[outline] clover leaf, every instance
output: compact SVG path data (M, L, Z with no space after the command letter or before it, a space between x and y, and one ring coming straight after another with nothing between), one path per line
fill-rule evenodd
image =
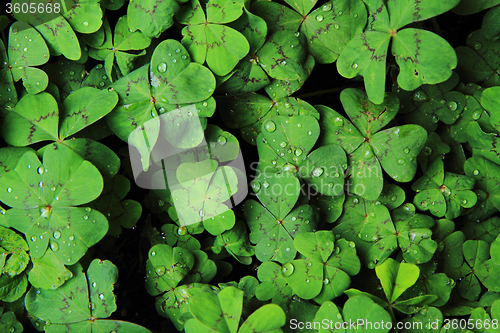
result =
M458 69L459 75L467 82L476 83L484 87L496 86L500 84L500 78L498 74L498 70L500 67L500 63L498 59L495 55L500 46L500 41L496 40L489 40L485 38L482 30L476 30L469 35L466 42L467 46L459 46L456 50L459 64Z
M401 88L408 91L414 90L423 84L434 84L442 82L449 78L457 64L457 58L453 49L446 40L435 34L425 30L410 28L402 29L405 25L427 19L443 13L457 5L459 0L450 0L442 1L438 4L426 1L416 3L409 0L396 4L379 0L364 0L368 10L369 18L367 27L363 33L355 36L350 41L342 52L337 62L337 69L342 76L350 78L360 75L366 78L365 86L369 99L376 104L382 103L384 99L384 85L386 73L386 62L388 45L392 41L392 52L400 69L397 81ZM433 45L432 49L427 45Z
M227 252L240 262L249 265L252 261L252 257L254 254L254 248L249 244L248 236L245 225L243 221L239 221L233 228L223 233L216 238L212 249L215 253L219 253L223 247Z
M216 294L211 292L203 292L193 295L189 303L189 309L193 316L193 318L187 321L184 328L187 333L194 332L228 332L233 333L270 332L278 332L285 323L286 319L284 311L277 305L273 304L268 304L261 307L252 313L240 326L239 323L242 311L243 293L244 292L234 287L226 287Z
M251 232L249 236L251 242L256 244L255 253L257 259L263 262L270 259L284 263L294 259L296 254L293 238L300 233L314 230L318 221L318 211L310 205L303 205L293 209L299 197L299 180L287 171L280 174L263 176L254 181L253 186L258 188L257 195L262 205L253 200L248 200L244 206L245 217Z
M105 182L104 183L103 191L98 198L89 204L90 207L99 211L106 216L109 224L108 235L119 235L122 227L130 229L135 226L142 213L142 206L136 201L128 199L124 200L124 198L130 190L130 181L124 176L117 174L111 179Z
M118 171L120 164L118 157L113 151L106 146L89 138L80 138L72 140L66 140L70 137L101 119L111 111L118 101L118 96L114 91L101 90L91 87L82 87L67 97L62 104L60 110L54 97L46 91L36 95L24 95L14 109L7 113L3 126L3 136L8 143L15 146L24 146L47 140L56 141L58 146L65 146L96 165L104 177L108 179L115 175ZM48 145L42 149L52 149ZM106 159L101 158L106 155Z
M455 72L449 79L441 83L433 85L425 84L413 92L413 103L412 112L407 114L405 118L407 122L417 124L423 127L429 132L435 131L438 126L437 123L440 119L444 123L450 125L454 123L460 116L466 104L466 97L460 92L451 90L456 87L459 81L459 77Z
M92 330L131 332L148 332L150 331L138 325L117 320L106 320L116 309L116 299L113 293L113 286L118 278L118 269L109 261L102 261L98 259L94 259L89 266L86 275L79 263L69 267L74 276L56 290L49 290L33 288L26 294L25 301L28 312L32 315L49 323L45 326L45 330L57 332L64 329L69 332L94 331Z
M4 189L0 195L0 200L13 208L5 214L8 224L25 235L30 249L31 258L40 258L44 255L49 244L59 260L68 266L77 262L85 253L89 247L95 244L107 233L108 223L105 217L99 212L89 208L75 207L89 202L96 198L102 191L103 183L100 173L93 165L63 145L55 146L45 150L42 164L34 152L26 152L21 158L15 169L3 175L0 179L0 187Z
M352 123L339 113L325 106L316 106L322 117L321 120L322 136L319 140L321 144L339 144L349 155L350 180L352 192L370 200L376 200L382 191L383 183L381 166L394 180L402 182L411 181L416 171L416 157L423 148L423 144L427 136L424 129L417 125L405 125L382 130L397 114L399 103L396 96L392 94L386 94L385 103L380 105L376 105L369 101L365 93L355 89L344 89L341 94L341 101Z
M491 290L499 292L500 288L499 282L500 267L493 258L497 259L494 245L491 249L492 259L490 259L490 245L482 240L468 240L462 243L462 251L458 252L456 256L461 256L465 259L460 266L447 264L445 267L445 273L452 278L460 280L459 287L459 292L461 296L468 300L472 301L477 299L481 291L481 284Z
M221 76L228 74L236 65L249 51L249 44L245 37L237 31L224 24L234 21L239 18L242 14L243 3L229 0L212 0L206 3L201 4L198 0L190 0L191 4L181 7L180 11L176 14L176 18L179 23L187 25L182 30L183 37L182 43L187 49L195 62L202 64L206 62L208 66L214 74Z
M82 56L81 47L75 32L89 34L99 30L102 24L102 18L103 14L99 2L93 1L71 0L72 1L65 1L64 7L59 3L59 11L55 10L56 5L51 7L51 12L39 11L20 11L15 13L15 17L20 21L28 23L36 29L43 37L47 43L51 54L55 56L63 54L67 58L71 60L79 60ZM31 2L38 6L45 3L42 0L38 0ZM12 3L21 7L24 2L17 0Z
M299 33L294 33L291 31L286 30L276 32L268 37L265 43L257 49L252 51L243 59L238 64L234 73L224 83L220 88L221 90L233 93L241 93L259 90L271 83L270 78L281 80L287 80L298 83L300 87L308 77L314 65L314 58L307 56L306 38ZM285 43L290 45L286 48L282 47Z
M206 68L196 63L192 63L186 49L178 42L174 40L165 40L156 47L153 53L150 64L143 66L117 81L113 85L113 89L118 93L120 100L117 107L106 117L109 127L122 140L128 142L129 136L137 127L142 128L145 123L164 113L177 109L189 104L195 104L195 112L199 110L199 117L210 116L215 108L214 102L206 101L210 96L215 88L215 80L212 73ZM156 143L160 132L160 121L147 125L149 142L151 147ZM148 157L150 152L140 152ZM136 146L141 147L139 143L132 141Z
M204 229L202 224L189 225L182 227L172 224L164 224L161 229L164 235L166 244L172 246L178 245L177 246L185 248L191 251L196 250L200 250L201 246L200 242L193 236L197 234L202 233Z
M272 33L282 30L298 31L306 37L309 45L309 51L314 57L318 63L325 64L335 62L347 43L356 35L362 32L363 27L366 23L366 11L365 7L361 1L329 1L313 10L312 10L318 1L285 1L292 9L281 4L270 2L255 3L251 5L252 12L263 18L267 22L269 31Z
M6 310L2 307L0 310L1 315L0 318L0 329L1 329L6 332L21 332L23 331L23 327L21 323L16 319L16 316L14 312L10 311L3 311Z
M258 267L257 276L261 283L256 287L255 294L256 298L261 301L267 301L271 299L274 304L278 304L283 308L287 305L292 297L292 289L287 283L282 273L283 269L280 265L272 261L265 261Z
M26 268L30 259L26 251L29 249L27 244L23 238L12 230L4 227L0 227L0 274L5 274L11 277L18 275L23 272Z
M475 180L475 191L478 198L478 203L472 210L468 212L467 216L469 220L474 222L483 220L495 214L500 208L500 188L497 177L500 171L500 166L481 157L470 157L464 165L465 172L467 176Z
M319 118L318 112L310 105L306 102L297 98L289 97L292 93L300 88L300 84L297 80L292 81L281 80L265 88L271 99L259 94L251 93L246 93L225 97L219 97L217 100L221 107L221 111L224 116L224 120L227 126L231 128L240 128L242 136L246 141L252 144L256 144L256 138L261 132L262 126L270 117L279 116L310 115Z
M66 282L69 279L73 276L73 274L56 256L52 248L56 249L55 244L57 243L51 243L51 249L48 249L42 258L32 258L33 268L28 273L28 279L32 286L36 288L47 289L56 289Z
M414 204L419 209L425 211L429 210L434 216L441 217L445 216L448 219L453 219L459 216L464 208L471 208L477 203L477 195L472 190L474 186L474 179L469 177L448 172L444 172L444 165L442 159L436 159L428 168L425 174L412 185L412 189L418 192L414 198Z
M36 94L44 90L48 84L48 78L46 72L34 67L46 63L49 59L49 51L45 42L41 35L33 28L27 24L22 22L16 22L11 25L9 32L9 37L8 48L6 51L3 41L0 41L0 82L5 89L0 96L0 106L9 103L17 103L18 99L14 83L22 79L25 89L31 94Z
M328 301L323 303L317 312L314 321L324 323L326 319L329 329L325 329L323 324L319 332L323 333L332 332L332 328L336 332L356 332L356 333L365 331L365 327L359 325L353 325L346 330L344 322L352 323L357 322L370 323L374 326L379 323L378 332L386 333L390 331L390 328L383 324L391 321L391 316L384 308L365 295L357 295L348 299L345 303L342 311L332 302Z
M133 32L139 30L146 36L150 38L158 38L162 32L163 32L173 25L173 17L179 8L177 1L173 0L159 2L153 1L131 0L128 5L127 12L128 25Z
M133 62L136 57L146 54L144 51L138 54L124 52L126 51L146 49L150 44L151 40L140 32L139 31L131 32L127 23L127 19L126 15L119 18L112 37L111 33L111 29L107 20L105 20L103 25L105 34L105 38L104 43L96 46L89 51L89 56L95 59L103 61L107 76L112 79L112 71L115 59L122 76L126 76L133 68Z
M334 236L331 232L325 231L317 231L316 233L308 232L298 235L294 240L294 246L301 254L307 257L306 259L297 259L284 264L282 269L282 273L286 281L290 286L295 294L302 298L309 299L313 298L319 304L339 296L350 286L350 279L349 275L356 275L360 269L360 262L356 254L356 249L348 241L341 239L335 241Z

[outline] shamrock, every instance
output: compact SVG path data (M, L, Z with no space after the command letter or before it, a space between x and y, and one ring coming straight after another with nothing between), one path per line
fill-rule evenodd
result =
M323 131L319 141L320 145L329 144L339 144L347 153L349 157L349 180L352 193L357 194L366 199L373 200L377 199L382 191L383 186L382 171L381 167L395 180L402 182L410 181L416 173L416 157L420 152L427 137L425 130L418 125L405 125L382 130L396 115L399 105L397 97L393 94L387 93L383 104L377 105L369 101L366 94L360 90L348 88L341 92L341 101L352 123L339 113L325 106L318 106L317 108L321 115L321 127Z
M214 74L221 76L228 74L236 65L249 51L249 44L245 37L237 31L224 24L234 21L239 18L242 14L243 3L229 0L212 0L206 3L201 4L198 0L191 0L189 5L183 6L176 15L177 22L187 25L182 31L183 36L182 43L187 49L195 62L202 64L206 61L208 66Z
M424 175L412 185L412 189L418 192L414 199L414 203L417 208L424 211L430 210L431 214L438 217L444 216L448 219L453 219L459 216L464 208L471 208L476 204L477 196L472 190L474 186L474 179L469 177L448 172L444 172L444 165L442 159L436 159L428 168Z
M447 0L436 3L429 0L423 0L419 2L404 0L397 3L378 0L363 0L367 7L369 15L368 24L364 32L351 39L339 57L337 63L337 69L342 76L349 78L361 75L365 78L365 86L369 99L376 104L384 102L384 87L386 72L386 62L388 45L392 41L392 51L400 70L397 80L399 86L404 90L412 91L424 84L434 84L442 82L449 78L457 64L457 57L453 49L446 40L430 31L412 28L401 29L411 23L421 21L443 13L457 5L460 0Z

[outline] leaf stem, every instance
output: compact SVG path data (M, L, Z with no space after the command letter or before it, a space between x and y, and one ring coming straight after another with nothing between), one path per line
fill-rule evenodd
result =
M309 93L301 94L294 97L299 98L303 99L307 97L315 96L324 94L338 92L344 89L346 87L340 87L338 88L334 88L323 90L318 91Z

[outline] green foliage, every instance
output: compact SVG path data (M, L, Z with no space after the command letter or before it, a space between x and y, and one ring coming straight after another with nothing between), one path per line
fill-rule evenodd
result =
M497 333L500 317L500 0L323 0L260 1L256 0L74 0L21 2L12 0L13 15L0 17L0 331L93 332L219 332L223 333L282 332L368 332ZM408 324L399 330L394 327L397 322ZM341 325L363 321L364 326ZM391 326L368 327L383 322Z

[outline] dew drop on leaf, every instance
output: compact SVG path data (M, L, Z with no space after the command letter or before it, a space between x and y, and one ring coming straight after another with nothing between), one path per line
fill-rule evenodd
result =
M32 242L36 242L36 238L37 237L33 236L30 238Z
M87 220L88 218L87 214L86 216L85 214L82 218L84 219L82 220Z
M352 69L357 69L358 68L358 64L357 63L353 63L351 66Z
M227 139L223 136L219 136L218 140L217 138L217 143L220 145L225 145L227 141Z
M43 167L40 166L37 170L38 174L42 175L44 172L44 171Z
M285 66L286 65L286 61L284 60L280 62L281 67L282 66Z
M427 100L428 96L421 90L417 90L419 91L415 91L413 95L413 99L414 101L421 102Z
M282 269L282 273L284 277L287 277L291 275L294 271L294 267L292 263L287 263L283 265Z
M177 61L177 59L173 59L172 62L172 63L176 63Z
M338 30L340 27L338 24L334 24L334 28Z
M320 14L316 16L316 20L319 22L321 22L323 20L323 16Z
M432 154L432 149L430 147L426 146L423 150L424 155L428 155L427 156Z
M360 201L356 198L354 198L353 203L356 204Z
M311 281L308 279L306 279L305 282L308 283Z
M462 206L463 205L465 205L469 202L465 199L461 201Z
M478 120L481 116L481 112L475 112L472 116L472 117L474 120Z
M398 159L397 162L399 165L402 165L406 162L402 159Z
M323 168L319 167L316 168L312 171L312 175L315 177L320 177L323 173L324 172Z
M59 239L61 235L62 234L58 231L54 231L53 235L54 239Z
M297 37L301 36L300 35L300 32L297 31L297 33L296 31L294 35Z
M179 227L177 232L178 234L178 235L182 236L187 234L187 228L185 227Z
M308 135L312 135L312 131L308 131Z
M475 50L480 50L482 47L482 43L478 42L475 42L473 46Z
M458 104L454 101L450 101L448 104L448 108L452 111L456 111L458 107Z
M261 186L260 182L256 181L253 181L252 184L252 190L253 188L254 192L258 192L260 190Z
M85 21L81 23L83 24L83 25L87 27L89 26L89 23L86 21Z
M476 168L473 172L473 174L477 176L478 174L479 176L480 171L477 169Z
M53 252L57 252L59 249L59 247L57 243L56 242L52 242L51 240L50 245L50 246Z
M93 288L97 287L96 286L96 282L93 282L92 285Z
M264 188L268 188L270 185L271 184L267 181L266 180L263 184Z
M340 247L337 246L335 250L335 253L338 254L342 251L341 250Z
M295 150L295 154L298 158L301 154L302 155L303 152L302 149L298 148Z
M421 201L420 204L422 207L427 207L428 206L428 202L424 200L425 201Z
M431 119L432 123L436 123L440 120L439 119L437 116L433 115L433 117Z
M10 193L12 192L12 188L8 187L10 188L7 188L7 192Z
M163 63L158 64L157 69L160 73L164 73L165 72L167 67L166 63L162 62Z
M286 147L286 142L281 142L280 145L282 148Z
M100 295L99 293L99 298L100 300L104 300L104 295L102 292Z
M68 241L73 241L74 240L74 236L70 236L68 239L70 240Z
M322 8L323 10L324 11L328 11L332 9L332 4L330 3L325 4Z
M339 117L335 118L334 122L336 126L341 127L343 126L343 119Z
M406 154L407 154L411 151L407 148L404 148L403 152Z
M284 250L287 252L290 252L291 248L290 250L290 247L288 247Z
M329 279L327 278L326 277L323 281L324 284L327 285L330 283Z
M265 125L265 129L269 132L274 132L276 130L276 126L274 122L272 121L268 121Z
M9 328L9 332L12 333L16 332L15 331L15 326L14 328L13 326Z
M304 222L306 225L309 224L309 220L305 220Z
M354 248L355 248L355 243L351 241L349 243L349 247Z
M296 221L297 218L295 216L291 218L292 221Z
M14 35L18 33L18 29L17 28L13 28L12 30L12 34L14 34Z
M156 268L156 271L155 271L158 276L163 276L165 274L166 270L167 269L163 266L158 266L160 267Z

